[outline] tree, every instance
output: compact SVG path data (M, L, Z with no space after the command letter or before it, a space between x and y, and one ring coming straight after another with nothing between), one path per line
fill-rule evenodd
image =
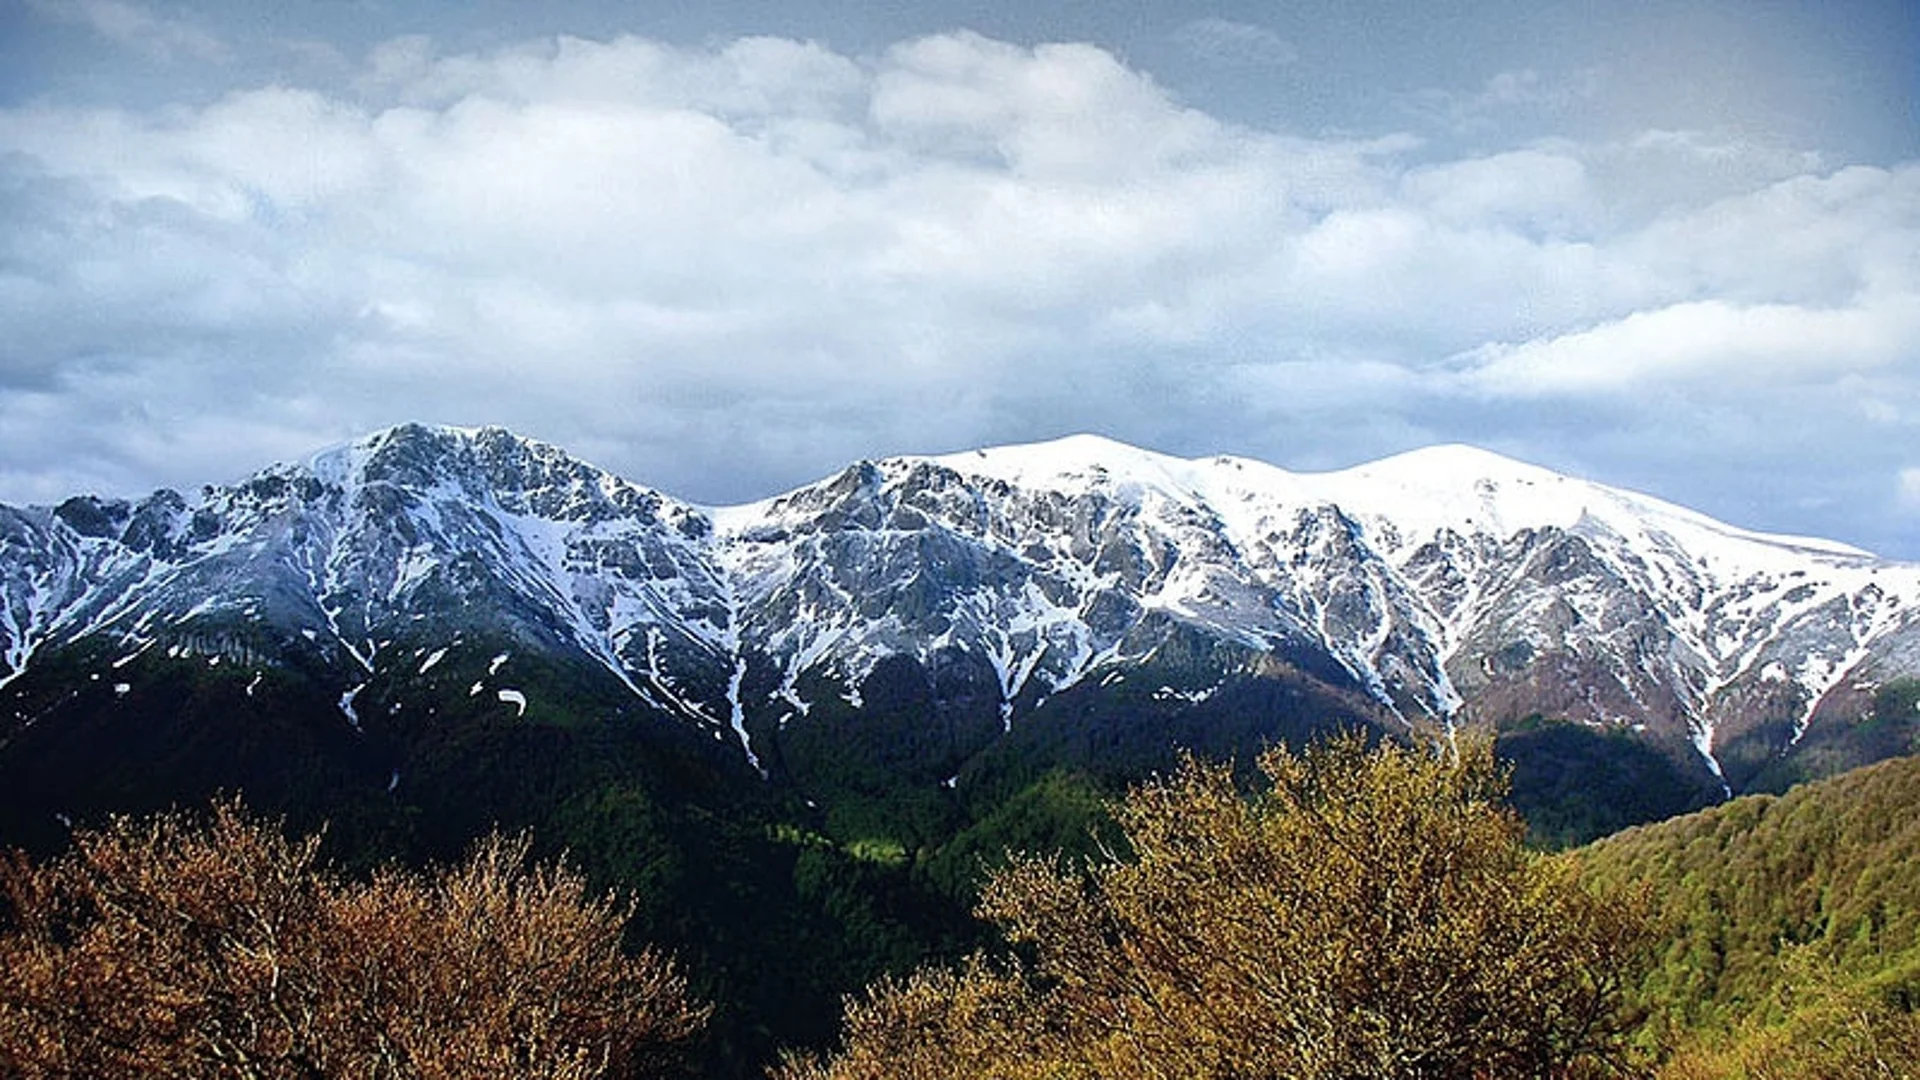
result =
M424 877L388 867L365 882L344 881L318 860L319 837L288 840L275 825L250 818L237 802L223 802L203 820L176 813L78 832L70 852L38 866L16 851L0 862L0 1074L27 1077L533 1077L557 1080L615 1075L661 1076L705 1020L671 963L649 951L625 956L619 940L629 911L609 897L589 898L580 877L563 867L528 866L526 839L486 838L461 865Z
M1771 1003L1780 1015L1771 1020L1756 1012L1730 1032L1693 1033L1659 1072L1660 1080L1826 1080L1842 1076L1862 1080L1913 1080L1920 1075L1920 1013L1915 1010L1916 983L1920 981L1920 958L1910 955L1876 977L1850 977L1810 943L1785 947L1782 976Z
M1114 811L1131 856L1106 858L1078 874L1053 859L1025 857L989 878L980 909L1028 959L880 984L849 1010L845 1049L832 1060L794 1060L784 1066L784 1080L841 1080L888 1075L885 1055L928 1066L902 1076L1198 1078L1309 1077L1563 1077L1606 1071L1633 1025L1623 997L1650 940L1645 904L1632 897L1599 898L1582 888L1568 859L1531 853L1522 844L1524 826L1502 801L1505 778L1485 741L1443 754L1348 735L1294 753L1278 747L1258 759L1269 786L1251 799L1237 791L1229 767L1189 761L1172 777L1135 789Z

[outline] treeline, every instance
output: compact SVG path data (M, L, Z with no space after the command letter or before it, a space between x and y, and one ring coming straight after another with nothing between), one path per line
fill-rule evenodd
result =
M1777 797L1753 797L1564 854L1536 851L1508 801L1508 773L1486 741L1433 752L1349 735L1260 755L1258 780L1192 759L1108 804L1112 826L1081 856L1018 855L986 873L977 908L995 943L961 960L882 979L851 1001L835 1048L796 1048L772 1071L777 1080L887 1078L1439 1078L1659 1076L1665 1080L1920 1077L1920 760L1896 760ZM200 815L173 813L79 830L66 853L37 862L15 852L0 864L0 1075L30 1077L660 1077L695 1073L710 1013L674 962L621 936L636 903L590 892L579 872L528 859L528 841L491 838L443 869L346 874L323 859L320 845L223 801ZM826 843L797 834L778 841L804 852ZM1083 805L1073 788L1045 797ZM807 958L767 954L769 968Z

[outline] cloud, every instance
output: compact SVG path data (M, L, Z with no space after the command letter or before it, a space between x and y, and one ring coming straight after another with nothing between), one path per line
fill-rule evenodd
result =
M1486 132L1494 129L1503 118L1519 115L1550 115L1563 113L1597 96L1606 80L1605 72L1593 67L1563 76L1551 76L1529 67L1499 72L1489 77L1482 86L1470 91L1430 88L1405 96L1404 105L1408 112L1457 132Z
M1489 393L1520 396L1641 392L1679 381L1728 380L1776 388L1809 379L1829 380L1839 375L1914 359L1915 344L1920 342L1920 298L1905 295L1899 299L1835 309L1785 305L1739 306L1716 300L1684 303L1642 312L1589 329L1514 346L1487 345L1463 357L1473 384Z
M1477 389L1503 395L1634 393L1721 380L1717 393L1784 392L1789 387L1890 370L1902 380L1920 375L1920 237L1920 169L1910 165L1890 170L1854 166L1826 175L1796 176L1683 213L1667 215L1623 236L1612 245L1626 274L1643 295L1619 316L1516 343L1487 343L1456 357ZM1525 197L1495 198L1499 207L1525 206ZM1487 221L1500 211L1489 205L1471 215ZM1470 183L1453 191L1472 195L1487 185ZM1552 184L1534 184L1531 191L1551 191ZM1491 159L1467 167L1477 173Z
M1206 17L1186 23L1175 32L1175 42L1190 56L1209 63L1263 67L1279 66L1293 63L1300 58L1297 49L1283 37L1264 27L1217 17Z
M1401 195L1437 219L1457 226L1501 227L1535 234L1590 235L1600 206L1585 164L1576 155L1526 149L1412 169L1401 180Z
M1897 501L1900 508L1909 514L1920 514L1920 466L1910 466L1899 470L1896 481Z
M1873 521L1795 520L1794 500L1834 486L1814 455L1845 454L1883 486L1851 505L1881 504L1920 395L1920 166L1834 168L1769 150L1672 134L1598 144L1546 140L1451 156L1412 137L1302 138L1237 125L1189 107L1110 52L1084 44L1019 45L953 32L854 57L812 42L753 37L691 49L638 38L541 40L449 54L424 38L374 48L343 92L293 86L242 88L210 102L123 109L30 104L0 112L0 499L220 479L374 426L406 420L507 424L570 446L643 480L704 500L756 498L861 457L1098 430L1178 452L1236 451L1291 464L1341 464L1436 439L1488 440L1559 466L1643 477L1657 456L1691 463L1669 495L1767 526L1875 542ZM1738 478L1763 474L1786 489L1763 505L1725 503ZM1693 182L1703 153L1725 164L1710 185Z
M225 61L231 52L221 39L191 21L157 14L151 7L122 0L27 0L30 7L46 19L81 25L119 46L161 62L190 61Z

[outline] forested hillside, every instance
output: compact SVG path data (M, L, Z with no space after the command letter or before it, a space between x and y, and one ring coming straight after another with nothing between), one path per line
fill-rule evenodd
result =
M1652 1015L1644 1039L1669 1042L1680 1050L1675 1075L1734 1076L1912 1075L1920 1066L1920 1033L1912 1014L1920 999L1920 758L1903 756L1776 795L1748 796L1705 811L1624 832L1583 849L1587 878L1604 887L1646 887L1660 915L1662 946L1639 992Z
M232 1053L270 1064L245 1075L351 1075L344 1061L379 1058L383 1076L430 1076L454 1029L489 1032L474 1054L528 1054L570 1076L657 1075L655 1066L614 1067L623 1056L550 1040L566 1024L584 1039L622 1038L624 1007L600 1000L632 972L664 972L654 948L670 947L695 1001L682 1005L680 974L662 975L663 1051L700 1076L756 1076L784 1046L788 1080L924 1077L1656 1076L1671 1080L1920 1076L1920 758L1898 758L1778 795L1753 796L1557 854L1529 847L1491 740L1464 738L1447 753L1352 732L1231 766L1194 758L1115 797L1085 777L1049 773L934 848L848 843L794 824L705 823L698 806L575 806L602 828L574 831L588 875L515 877L529 847L491 845L451 876L332 863L317 838L287 841L222 802L209 817L166 816L79 829L71 852L39 862L16 853L0 869L0 1022L24 1075L139 1074L154 1061L176 1075L233 1076ZM593 926L593 968L558 1014L527 1013L516 981L560 970L523 963L552 944L541 914ZM890 970L851 1003L840 1034L819 990L854 984ZM588 879L612 880L632 902L590 901ZM620 912L636 968L619 967L611 951ZM789 1008L783 1014L771 995L806 990ZM520 900L523 878L552 899ZM353 942L407 943L360 955Z

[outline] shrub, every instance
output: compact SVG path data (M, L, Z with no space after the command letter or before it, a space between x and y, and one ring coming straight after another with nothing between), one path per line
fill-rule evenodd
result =
M288 840L275 825L250 818L237 802L224 802L200 819L176 812L144 820L122 818L77 834L70 852L38 866L15 852L0 862L0 1074L28 1077L527 1077L556 1079L665 1074L706 1019L670 962L649 951L625 956L619 939L629 911L609 897L590 898L577 874L562 867L528 866L526 839L488 838L458 866L425 877L389 868L363 883L343 880L318 860L319 837Z

